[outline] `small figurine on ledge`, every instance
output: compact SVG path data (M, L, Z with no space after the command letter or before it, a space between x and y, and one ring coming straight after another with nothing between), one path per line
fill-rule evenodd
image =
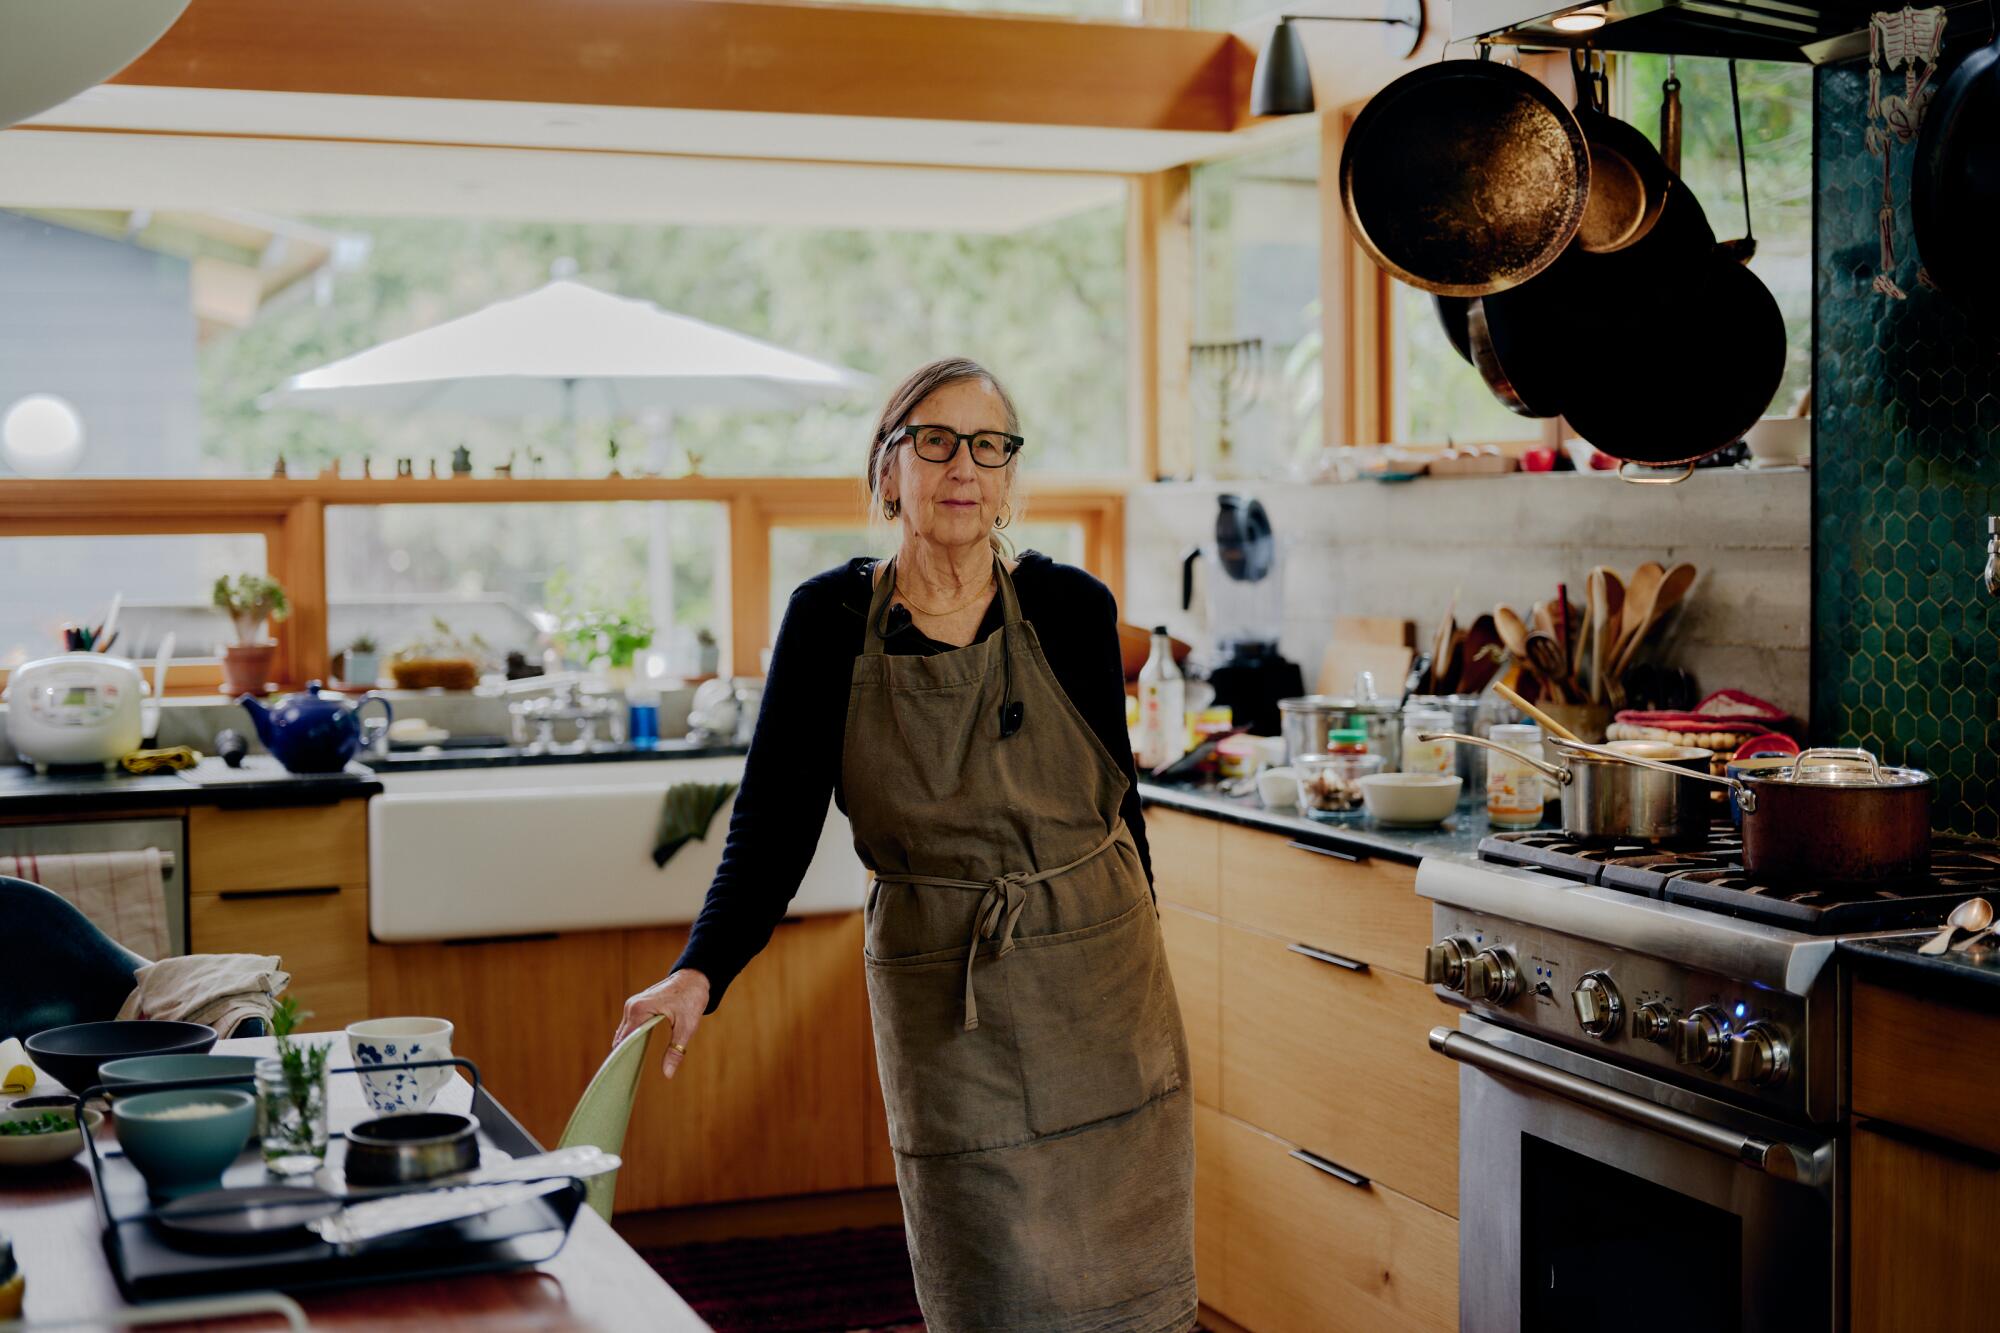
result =
M400 479L414 478L414 460L406 457L396 459L396 476Z
M275 465L271 474L272 479L288 479L287 463L284 456L281 452L277 457Z
M497 465L494 469L494 475L496 479L511 479L513 470L514 452L510 450L504 463Z
M607 437L607 447L610 463L606 478L619 479L622 475L618 467L618 459L620 451L619 445L614 435Z
M438 461L435 457L429 458L429 468L428 475L430 480L435 480L439 479Z
M453 450L451 458L451 470L454 477L469 477L472 473L472 467L469 448L462 443Z

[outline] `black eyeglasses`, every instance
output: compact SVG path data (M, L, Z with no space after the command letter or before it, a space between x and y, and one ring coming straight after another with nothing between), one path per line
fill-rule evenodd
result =
M962 443L967 446L976 465L987 468L1004 467L1025 443L1023 437L1002 432L986 431L964 434L943 426L911 424L901 428L897 438L909 440L918 457L934 463L947 464L954 459Z

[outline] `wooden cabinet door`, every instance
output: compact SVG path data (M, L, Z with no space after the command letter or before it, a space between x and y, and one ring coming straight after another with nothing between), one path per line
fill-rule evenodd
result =
M546 1148L554 1145L589 1080L609 1052L626 994L623 938L616 932L589 933L485 942L372 945L369 961L374 1007L379 1016L432 1016L454 1023L453 1053L477 1063L486 1086Z
M1955 1152L1942 1143L1921 1144L1888 1136L1863 1123L1852 1131L1851 1240L1851 1321L1853 1333L1965 1333L1994 1328L1998 1320L1992 1281L1997 1269L1991 1234L1994 1219L2000 1216L2000 1162L1989 1156Z
M1233 1321L1257 1333L1378 1333L1388 1330L1447 1332L1458 1325L1456 1220L1377 1183L1353 1186L1299 1158L1293 1145L1226 1115L1208 1115L1208 1137L1197 1139L1198 1169L1197 1220L1197 1266L1201 1268L1202 1203L1219 1215L1209 1224L1210 1237L1220 1236L1222 1276L1219 1285L1203 1281L1202 1298Z
M367 883L367 801L357 799L312 806L245 809L224 809L199 804L188 811L189 866L188 880L190 895L214 894L226 890L259 890Z
M732 986L719 1009L702 1020L680 1072L670 1083L650 1068L642 1081L618 1188L619 1207L637 1209L852 1189L870 1183L868 1140L879 1100L870 1100L872 1058L862 966L862 921L859 913L788 920ZM640 989L664 976L686 939L685 929L628 932L628 960L620 995Z
M1155 805L1146 807L1144 815L1154 884L1159 900L1215 916L1218 910L1221 823L1214 819Z
M1222 829L1221 918L1366 962L1374 967L1421 979L1424 948L1431 942L1431 904L1414 892L1415 866L1378 860L1348 861L1293 844L1281 835L1225 825Z
M1857 980L1852 987L1852 1102L1855 1114L1890 1121L2000 1155L2000 1115L1996 1115L1996 1079L1989 1059L1968 1057L1968 1053L2000 1050L2000 1013L1954 1005L1908 992Z
M1222 1110L1450 1214L1457 1215L1458 1078L1455 1065L1428 1049L1430 1028L1453 1021L1453 1011L1420 982L1386 971L1337 965L1295 950L1287 941L1225 924L1221 930L1222 1002Z
M1163 903L1159 911L1162 937L1189 1044L1192 1094L1198 1103L1219 1107L1221 1089L1219 958L1221 925L1215 918Z
M287 888L233 888L189 895L189 950L194 953L240 953L277 955L291 978L289 991L312 1016L305 1025L311 1031L334 1031L371 1016L368 950L367 892L364 884L329 884Z

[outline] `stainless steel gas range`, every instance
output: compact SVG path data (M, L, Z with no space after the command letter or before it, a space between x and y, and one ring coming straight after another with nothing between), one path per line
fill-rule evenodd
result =
M1460 1064L1460 1325L1464 1333L1826 1330L1844 1328L1842 1004L1832 958L1842 936L1903 933L1937 919L1971 887L2000 884L2000 857L1974 845L1940 843L1931 880L1843 897L1757 885L1742 874L1733 837L1721 828L1703 848L1666 852L1639 846L1587 846L1546 831L1488 837L1478 859L1434 858L1421 863L1416 890L1434 901L1435 940L1426 957L1427 980L1469 1007L1457 1026L1433 1029L1430 1046Z

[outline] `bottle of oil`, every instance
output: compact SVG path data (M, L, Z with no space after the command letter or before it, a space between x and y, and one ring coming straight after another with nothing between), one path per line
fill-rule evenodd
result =
M1138 678L1139 750L1134 759L1141 770L1157 768L1182 757L1186 753L1185 680L1173 658L1171 642L1165 626L1154 627L1150 654Z

